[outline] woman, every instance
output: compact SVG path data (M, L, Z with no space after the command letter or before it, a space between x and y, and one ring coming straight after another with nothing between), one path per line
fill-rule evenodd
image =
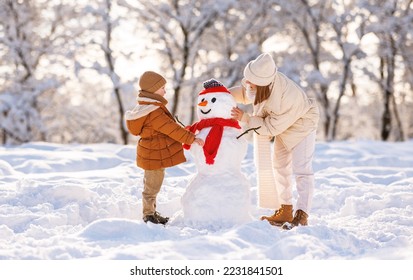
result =
M286 229L290 229L295 226L308 224L308 216L310 211L314 188L314 175L312 167L312 161L315 147L316 131L319 119L319 113L317 105L314 99L309 98L299 86L283 74L279 72L272 57L268 53L264 53L248 63L244 70L244 78L240 87L236 87L229 89L238 103L248 104L253 103L253 114L250 115L238 108L233 108L232 113L233 118L247 124L248 128L254 128L259 135L255 135L254 141L260 199L260 207L272 206L276 209L274 214L270 216L262 216L261 219L269 221L273 225L281 226ZM295 213L293 216L293 204L292 177L293 173L295 177L298 196ZM274 137L273 154L271 159L270 139Z

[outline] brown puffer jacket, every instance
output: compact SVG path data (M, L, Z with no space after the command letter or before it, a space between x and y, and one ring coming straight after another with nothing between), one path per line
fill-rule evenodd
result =
M146 170L154 170L173 166L186 161L181 143L188 144L192 144L196 136L175 122L173 117L165 106L168 101L159 95L141 91L138 98L138 104L133 110L126 112L125 117L128 130L132 135L140 136L137 147L137 165Z

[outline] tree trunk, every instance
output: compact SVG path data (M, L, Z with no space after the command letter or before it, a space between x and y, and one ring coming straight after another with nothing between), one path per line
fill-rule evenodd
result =
M121 135L122 140L124 145L128 144L128 134L125 128L124 127L124 116L125 110L124 110L121 98L121 94L119 88L115 88L114 90L115 96L117 100L118 105L119 117L119 127Z
M391 106L392 98L394 98L394 93L395 59L397 51L395 46L395 42L391 35L389 35L390 52L385 59L381 59L382 82L384 77L386 82L384 86L384 110L382 118L382 122L381 133L382 140L387 141L390 135L392 127L391 110ZM386 69L386 75L384 75L384 69Z
M2 144L1 142L2 145L6 144L7 138L7 134L5 130L6 129L2 129Z
M175 116L178 110L179 100L180 95L183 82L186 74L186 70L188 63L189 56L188 35L184 27L182 25L182 31L184 35L184 39L183 58L182 65L179 77L178 76L177 86L176 86L173 99L174 101L172 109L172 115Z
M403 141L405 140L404 131L402 123L399 112L397 108L397 105L394 97L393 96L392 101L393 113L395 117L395 119L397 126L398 129L395 141Z
M384 97L384 111L382 117L381 137L381 138L383 141L387 141L389 137L391 129L392 124L391 123L390 104L391 93L389 90L385 90Z
M341 103L341 100L345 93L346 86L349 74L351 61L351 58L347 59L346 59L344 67L344 72L342 80L340 85L339 96L335 105L335 107L333 113L333 118L331 134L331 140L335 140L336 138L337 127L339 118L339 111Z
M118 107L119 117L119 121L118 123L122 141L125 146L128 142L128 134L124 127L124 115L125 109L124 111L121 95L120 89L118 85L119 81L113 78L118 77L115 71L114 60L110 46L111 46L112 32L112 25L110 20L111 6L111 0L106 0L107 15L108 19L107 18L106 31L106 47L104 50L106 61L110 70L111 75L110 76L112 82L114 87L114 93L117 101Z
M325 120L323 125L324 131L324 136L328 141L332 139L330 139L328 138L331 125L332 125L332 120L330 112L330 107L329 100L327 96L327 93L328 87L324 86L321 86L320 89L322 98L321 102L323 106L325 114Z

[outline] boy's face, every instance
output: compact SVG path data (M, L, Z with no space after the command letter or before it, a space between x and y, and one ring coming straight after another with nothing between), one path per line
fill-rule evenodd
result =
M163 96L166 94L165 86L162 87L156 91L155 90L155 94L157 94Z

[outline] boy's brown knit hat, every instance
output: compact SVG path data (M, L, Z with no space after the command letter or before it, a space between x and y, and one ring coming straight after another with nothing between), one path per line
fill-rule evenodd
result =
M141 89L141 90L152 93L156 92L159 89L166 84L166 81L164 77L157 73L152 71L145 71L141 76L139 80L139 85Z

